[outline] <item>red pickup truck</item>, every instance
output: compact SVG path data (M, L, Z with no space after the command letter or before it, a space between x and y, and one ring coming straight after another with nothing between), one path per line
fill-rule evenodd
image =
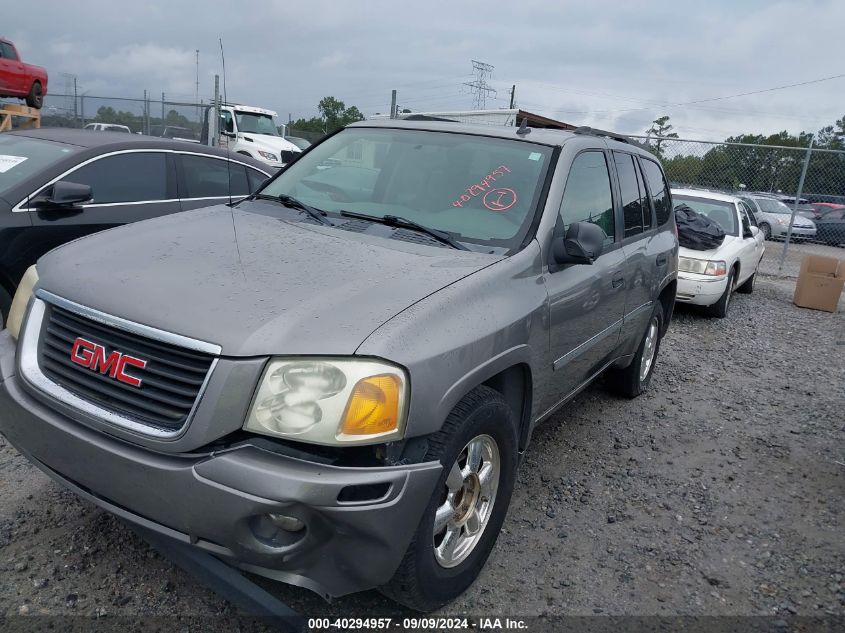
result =
M25 100L30 107L41 108L47 91L47 73L44 68L21 62L16 49L12 42L0 36L0 97L17 97Z

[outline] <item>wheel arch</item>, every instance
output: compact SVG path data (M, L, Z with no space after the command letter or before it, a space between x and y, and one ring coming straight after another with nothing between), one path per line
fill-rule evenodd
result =
M676 300L677 284L677 279L671 279L662 289L658 297L658 302L662 305L663 313L661 337L665 334L672 319Z
M495 390L501 394L512 410L517 421L517 427L518 447L521 452L527 448L530 432L530 422L533 397L532 373L530 367L527 363L520 363L511 366L490 377L481 384Z
M530 437L531 417L534 383L530 354L527 344L505 351L466 375L452 386L443 397L438 405L439 417L443 422L461 399L479 386L487 386L499 392L510 406L517 424L517 429L520 452L526 448Z

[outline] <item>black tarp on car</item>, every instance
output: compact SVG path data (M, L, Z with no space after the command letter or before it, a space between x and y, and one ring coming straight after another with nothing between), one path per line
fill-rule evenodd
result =
M694 250L710 250L716 248L722 244L726 233L718 224L702 214L698 213L685 204L679 204L674 209L676 222L678 231L679 245Z

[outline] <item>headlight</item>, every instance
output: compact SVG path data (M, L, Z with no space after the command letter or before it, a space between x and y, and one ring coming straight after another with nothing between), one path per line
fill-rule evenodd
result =
M33 293L34 286L38 281L38 276L35 265L28 268L22 278L15 293L6 322L6 326L13 338L18 339L27 305Z
M278 157L274 154L270 152L267 152L259 150L258 153L264 158L271 161L278 162Z
M369 359L310 358L306 359L279 359L271 361L265 370L244 429L253 432L323 445L368 444L401 438L404 432L407 395L407 379L403 370L395 366Z
M788 221L781 218L775 218L776 222L780 225L788 225Z
M727 272L727 266L725 261L717 261L705 260L683 257L679 257L678 270L681 272L687 272L704 275L713 276L724 276Z

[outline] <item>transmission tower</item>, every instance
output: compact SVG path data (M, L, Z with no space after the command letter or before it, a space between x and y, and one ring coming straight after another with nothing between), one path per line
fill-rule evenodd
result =
M487 95L496 95L496 90L487 83L487 79L491 77L494 66L480 61L472 60L473 72L476 78L475 81L464 83L472 89L473 95L473 108L477 110L481 110L485 109Z

